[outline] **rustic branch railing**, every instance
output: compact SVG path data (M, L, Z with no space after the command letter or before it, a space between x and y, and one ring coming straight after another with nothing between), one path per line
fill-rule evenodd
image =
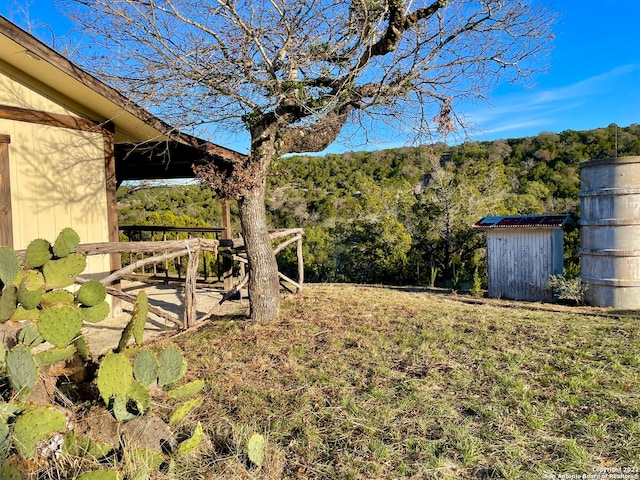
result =
M219 240L228 235L227 229L223 227L182 227L160 226L127 225L119 227L119 231L124 234L128 238L129 242L135 242L150 241L155 242L176 240L196 238L211 239ZM224 268L221 255L216 255L215 272L209 272L208 263L205 251L202 251L202 276L206 282L210 274L217 277L217 281L222 281L224 273ZM138 264L138 267L132 271L142 268L142 274L146 274L146 266L151 266L151 273L155 276L159 275L157 266L160 262L153 263ZM168 261L177 257L172 258L168 258L161 262L165 279L170 279L170 270ZM183 277L182 264L180 260L173 265L177 274L177 279L181 281ZM130 251L128 262L130 264L137 263L134 257L134 253Z
M185 240L150 241L140 242L126 242L81 244L76 248L77 252L87 255L100 255L118 253L128 253L143 254L164 251L159 255L153 254L151 256L117 270L101 280L101 283L108 287L108 291L111 295L132 303L136 298L109 286L138 268L148 265L187 255L188 261L184 291L184 314L182 319L168 312L150 305L149 311L175 324L183 329L189 328L197 323L196 316L196 279L200 254L204 251L209 251L217 255L220 241L211 239L194 238Z
M138 268L183 256L188 256L184 290L184 313L182 318L155 306L149 304L149 311L182 329L186 329L210 317L214 311L212 310L197 320L196 297L196 284L199 261L202 252L210 252L215 255L222 254L240 263L240 278L238 284L223 296L221 304L242 290L248 279L245 267L247 261L242 238L224 240L197 238L192 239L128 242L106 242L81 244L76 247L76 252L89 256L116 254L142 254L142 259L125 266L104 277L100 282L107 288L107 292L114 297L133 304L136 297L111 286ZM280 278L294 286L297 291L301 290L304 279L304 268L302 252L303 229L276 230L270 234L274 247L274 254L278 253L291 244L296 243L296 251L298 266L298 277L297 282L281 273ZM85 283L87 279L79 276L76 283ZM20 259L24 259L24 250L17 252Z

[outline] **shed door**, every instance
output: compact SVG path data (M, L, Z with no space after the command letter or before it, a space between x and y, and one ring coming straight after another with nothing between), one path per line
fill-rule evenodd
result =
M9 147L10 139L9 135L0 134L0 246L6 246L13 247L13 232L12 219L11 196L9 168Z

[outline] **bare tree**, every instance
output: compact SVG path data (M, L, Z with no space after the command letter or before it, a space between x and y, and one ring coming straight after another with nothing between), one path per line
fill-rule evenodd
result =
M483 98L498 79L522 80L534 72L552 40L550 28L555 16L545 6L526 0L92 0L66 0L76 7L73 11L87 35L94 34L110 52L102 74L108 74L127 94L175 125L206 128L210 135L219 128L247 132L251 144L248 157L220 167L199 170L200 175L224 196L237 198L249 262L251 319L272 320L279 315L279 289L276 263L270 244L264 204L266 181L271 162L284 154L322 151L335 141L346 125L368 130L372 119L382 120L414 140L464 127L464 119L455 113L460 100L468 97ZM105 51L93 48L101 56Z

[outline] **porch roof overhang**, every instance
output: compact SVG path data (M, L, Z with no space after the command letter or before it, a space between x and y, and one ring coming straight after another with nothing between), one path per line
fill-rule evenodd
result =
M30 78L29 83L34 86L44 95L51 97L88 120L100 124L108 122L113 126L116 155L116 175L119 182L127 180L194 178L191 164L201 162L215 162L237 158L244 158L243 154L180 132L128 99L119 92L74 64L66 58L0 15L0 63L10 70Z

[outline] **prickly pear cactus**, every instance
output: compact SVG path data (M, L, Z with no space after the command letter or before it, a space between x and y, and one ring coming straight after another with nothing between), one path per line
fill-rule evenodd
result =
M6 359L7 374L10 384L18 399L26 399L35 387L39 377L38 368L29 347L23 344L19 344L8 352Z
M35 321L39 318L40 310L36 308L36 309L27 310L21 305L19 304L11 318L11 320L18 322L25 321Z
M103 301L94 306L88 307L80 306L79 309L81 313L83 320L90 323L98 323L106 319L110 312L110 307L108 301Z
M162 387L169 385L180 379L186 372L186 362L181 351L176 347L171 347L164 349L158 356L159 365L158 374L158 385Z
M53 257L52 248L49 242L43 239L36 239L29 244L25 252L24 263L24 268L31 269L41 267Z
M191 400L185 402L179 405L172 413L170 417L169 424L171 427L181 422L189 413L202 404L203 399L200 396Z
M72 293L66 290L56 289L45 293L42 297L40 302L42 307L45 308L56 305L66 304L67 305L75 305L75 299Z
M152 352L146 351L141 351L136 357L133 364L134 377L142 384L148 386L156 382L159 366L157 357Z
M109 353L103 359L98 370L97 379L97 384L99 392L105 404L108 405L112 397L119 396L126 397L133 380L133 370L130 361L124 354L118 353Z
M37 308L45 291L44 284L44 278L40 272L36 271L27 271L21 281L17 291L17 297L18 301L24 308L28 310Z
M75 282L75 278L86 268L86 259L84 255L77 253L72 253L65 257L55 260L50 260L44 265L43 270L46 284L48 288L63 288L71 285Z
M15 423L13 431L14 444L19 454L23 458L33 458L36 454L36 445L40 442L48 439L55 433L65 430L66 426L66 418L61 412L52 408L44 407L36 408L19 416Z
M17 288L12 285L6 285L4 288L0 297L0 323L3 323L12 318L16 310L17 300Z
M106 297L106 288L99 281L91 280L81 285L76 295L77 301L87 307L93 307L104 301Z
M89 346L84 336L80 336L74 340L73 346L75 347L78 354L82 360L87 361L91 359L91 355L90 351Z
M53 252L57 257L61 258L66 257L72 253L80 242L80 239L78 235L73 229L69 228L64 228L59 234L53 246Z
M0 283L3 285L10 285L15 279L19 270L19 263L17 255L11 248L5 247L0 247Z
M263 462L264 456L264 449L265 441L263 435L259 434L253 434L249 439L247 447L248 451L248 457L251 462L259 468L261 467Z
M123 478L122 473L112 470L102 470L98 471L84 473L78 476L76 480L122 480Z
M32 323L25 323L24 327L18 332L17 338L18 342L26 345L30 347L35 347L41 344L45 341L41 334L40 334L36 325Z
M45 340L58 347L63 347L69 344L75 338L79 335L82 327L82 315L78 308L70 305L62 305L60 306L53 306L42 311L37 324L38 330Z
M38 366L46 366L51 365L58 362L65 361L73 357L76 352L76 348L73 344L63 348L54 348L40 352L35 354L34 358Z
M201 422L198 422L191 437L180 444L177 451L177 456L187 455L194 452L198 448L202 441L204 436L202 427Z
M196 380L171 390L166 393L171 398L178 400L184 400L193 397L199 393L204 388L205 384L204 380Z
M137 345L141 345L143 340L144 327L148 316L148 300L145 292L141 291L138 295L135 302L132 317L130 321L125 328L120 339L117 350L121 351L125 349L132 335Z

